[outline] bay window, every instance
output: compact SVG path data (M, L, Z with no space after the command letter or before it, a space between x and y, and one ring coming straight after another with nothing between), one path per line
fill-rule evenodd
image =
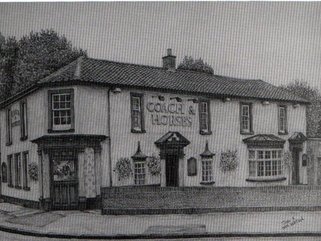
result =
M250 177L259 178L272 177L282 176L283 172L282 159L282 149L251 149L248 151L249 169L249 175Z
M134 181L135 185L144 185L145 183L146 172L145 171L145 162L143 161L138 161L134 162Z
M202 158L201 162L202 164L202 182L205 183L209 183L213 182L213 159L211 158Z

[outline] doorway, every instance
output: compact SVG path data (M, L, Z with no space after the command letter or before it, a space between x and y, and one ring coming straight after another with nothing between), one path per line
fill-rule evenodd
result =
M292 177L292 183L293 185L297 185L300 184L300 155L301 149L299 148L293 148L292 153L293 162Z
M50 154L51 172L51 195L52 199L53 209L60 210L65 210L78 209L78 167L77 169L78 162L77 153L70 151L58 151Z
M177 187L179 184L179 159L178 155L166 155L166 186Z

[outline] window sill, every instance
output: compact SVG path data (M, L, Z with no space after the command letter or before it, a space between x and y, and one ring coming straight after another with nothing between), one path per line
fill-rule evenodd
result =
M277 182L286 180L286 177L282 176L280 178L280 176L278 177L265 177L257 178L255 177L247 178L246 181L251 182Z
M211 135L212 133L212 131L208 131L200 130L200 135Z
M58 130L48 129L48 133L68 133L75 132L75 130L73 127L72 129L60 130Z
M245 132L241 131L240 134L243 135L254 135L254 132L253 131L249 132Z
M8 142L7 141L6 146L8 146L12 145L12 142Z
M30 187L23 187L23 190L28 191L30 191Z
M24 136L20 138L20 141L24 141L28 139L28 136Z
M286 132L280 132L279 130L278 135L288 135L288 134L287 130Z
M211 185L215 184L215 181L212 181L208 182L200 182L201 185Z
M131 129L131 133L146 133L146 130L139 130Z

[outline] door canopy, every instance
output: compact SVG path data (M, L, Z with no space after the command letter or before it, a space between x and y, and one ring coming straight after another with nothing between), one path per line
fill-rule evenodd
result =
M183 150L184 147L190 144L190 143L191 142L178 132L168 132L163 136L155 142L155 145L161 149L160 155L163 159L167 154L174 155L176 154L180 156L180 157L184 155Z
M307 140L307 137L301 132L296 132L289 138L289 142L292 144L301 144Z

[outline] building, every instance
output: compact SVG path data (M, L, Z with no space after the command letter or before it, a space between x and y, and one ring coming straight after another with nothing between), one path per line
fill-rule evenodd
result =
M155 67L113 62L82 57L41 80L36 84L1 103L0 121L1 125L1 195L5 200L24 203L29 206L39 206L45 209L83 209L101 205L101 188L137 185L152 185L164 187L221 187L225 186L246 187L273 185L307 184L306 158L306 121L305 114L307 101L261 80L250 80L238 79L185 70L176 69L175 58L169 49L167 56L163 57L163 67ZM289 151L294 156L294 169L286 169L286 155Z

